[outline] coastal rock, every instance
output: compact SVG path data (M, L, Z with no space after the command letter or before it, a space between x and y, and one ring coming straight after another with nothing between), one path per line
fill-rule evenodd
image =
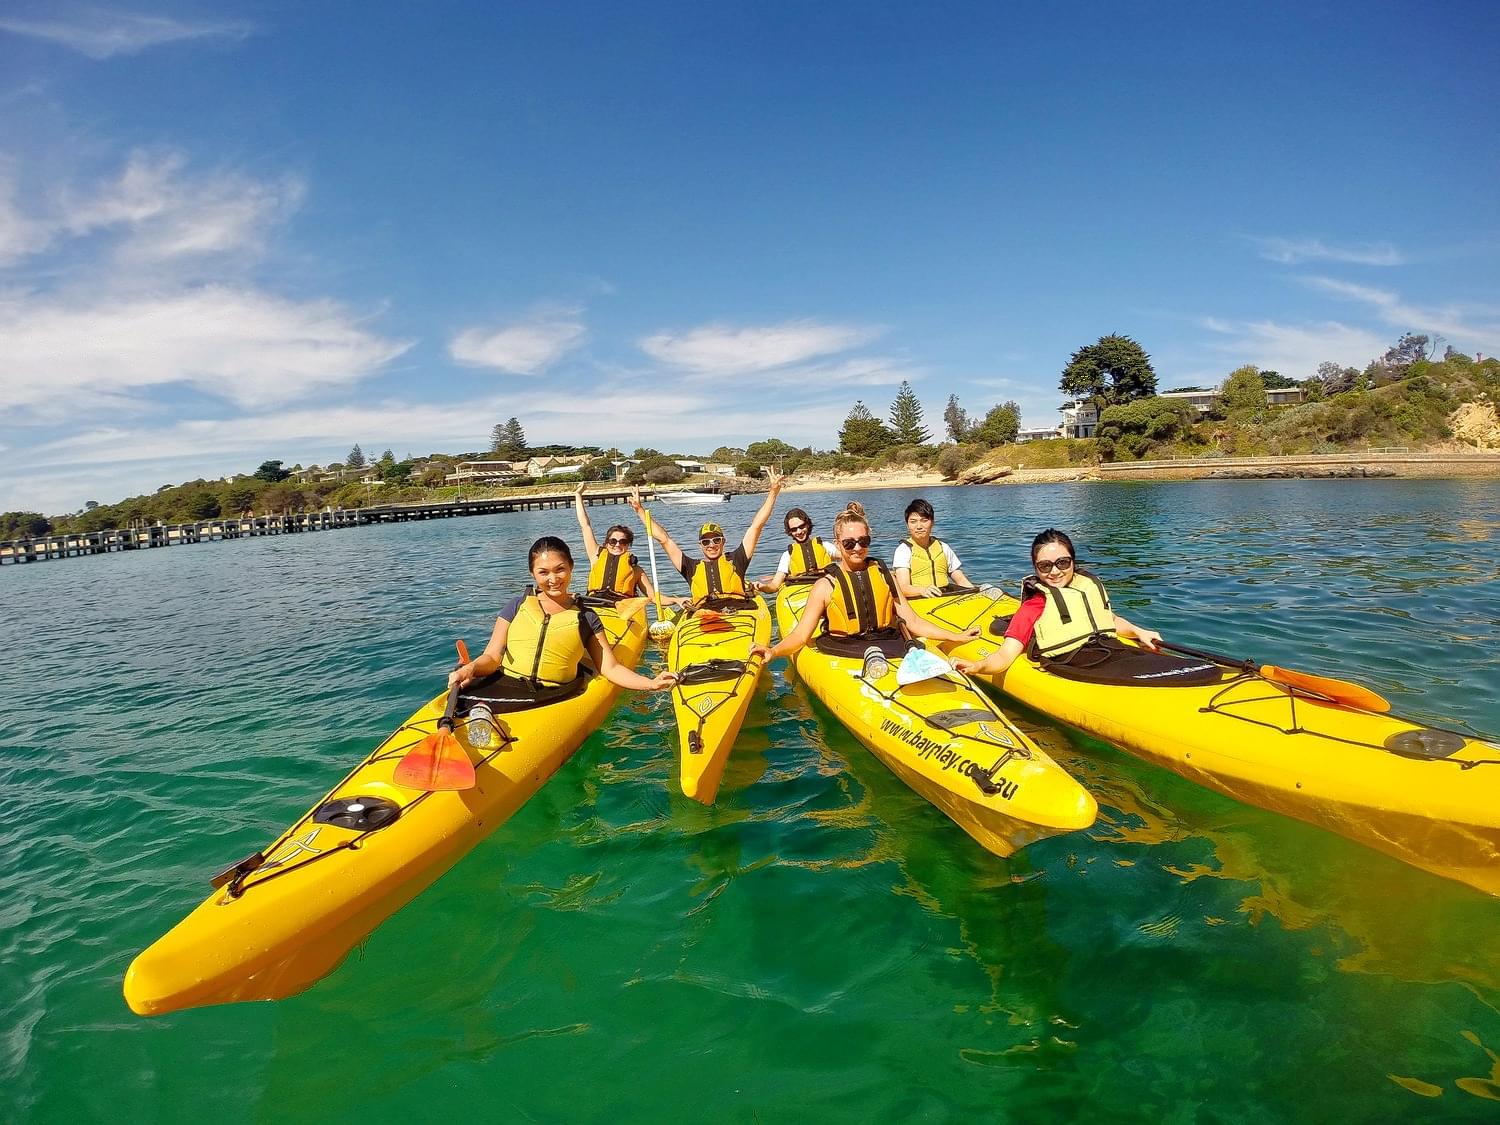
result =
M968 467L960 472L957 479L959 484L981 484L990 483L1011 475L1014 471L1011 466L1004 464L981 463Z
M1482 399L1478 401L1462 404L1447 419L1455 439L1464 444L1481 450L1500 449L1500 418L1493 403Z
M1341 478L1388 478L1397 476L1395 469L1384 466L1339 465L1324 467L1250 468L1221 469L1207 474L1201 479L1218 480L1316 479Z

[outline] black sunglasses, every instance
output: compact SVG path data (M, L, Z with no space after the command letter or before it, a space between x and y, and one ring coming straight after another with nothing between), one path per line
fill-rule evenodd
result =
M1038 574L1047 574L1052 572L1054 568L1061 572L1073 568L1074 561L1071 557L1063 556L1054 561L1042 560L1035 563Z
M796 534L812 530L809 524L799 524L797 525L788 525L786 530L791 534Z
M611 537L606 540L606 544L612 546L627 546L631 543L630 539L619 537Z
M840 539L840 544L844 550L853 550L857 548L867 549L871 546L872 540L870 535L865 535L855 538L852 537Z

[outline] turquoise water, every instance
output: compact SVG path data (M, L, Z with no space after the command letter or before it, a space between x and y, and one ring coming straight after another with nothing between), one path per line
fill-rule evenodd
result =
M294 999L137 1019L122 1002L119 983L129 960L203 898L210 873L269 841L419 703L439 690L458 635L482 644L499 603L523 581L525 548L539 533L576 531L566 510L177 548L3 570L0 783L0 1121L236 1121L497 1119L650 1121L923 1120L1495 1120L1500 1110L1500 902L1311 827L1235 803L1021 710L1020 723L1100 799L1098 825L998 860L894 778L777 667L749 716L715 808L704 809L674 791L666 698L632 696L518 815L310 991ZM932 490L940 525L974 579L1015 579L1035 530L1068 528L1127 616L1186 642L1362 680L1427 720L1500 734L1500 490L1493 483L1333 481L1124 484ZM862 492L887 558L910 492ZM826 532L843 495L792 494ZM682 538L704 510L661 508L660 518ZM735 531L756 502L741 498L712 512ZM783 537L769 534L754 573L770 572Z

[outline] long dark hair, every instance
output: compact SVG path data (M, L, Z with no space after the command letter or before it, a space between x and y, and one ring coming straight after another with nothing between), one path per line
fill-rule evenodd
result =
M540 554L552 552L559 553L566 559L570 566L575 564L568 544L559 537L549 535L540 538L534 542L529 551L528 558L528 571L533 569L535 560Z
M1076 558L1076 554L1072 540L1067 534L1054 528L1048 528L1037 535L1034 539L1031 546L1031 559L1034 567L1038 551L1043 547L1049 544L1062 544L1067 550L1069 555Z

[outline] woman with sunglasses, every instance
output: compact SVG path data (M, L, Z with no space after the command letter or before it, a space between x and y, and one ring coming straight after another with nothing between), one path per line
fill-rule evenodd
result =
M936 514L929 501L919 498L910 502L905 510L905 520L910 536L898 544L893 554L891 566L901 592L908 597L921 598L938 597L956 587L972 589L973 585L963 573L961 562L951 546L932 535Z
M865 644L890 644L890 656L905 648L906 635L956 643L979 638L978 628L962 633L951 632L921 619L910 609L885 564L870 554L872 539L863 506L852 500L833 522L840 558L812 588L795 629L772 646L756 646L754 651L766 660L795 653L810 641L820 624L825 624L832 642L857 650Z
M1009 623L1003 643L997 651L978 661L959 659L952 662L959 671L971 674L1002 674L1031 645L1041 660L1064 663L1086 645L1106 643L1112 636L1129 639L1154 652L1160 650L1161 634L1135 625L1112 610L1104 586L1093 574L1076 566L1074 545L1066 533L1050 528L1037 535L1030 550L1035 573L1022 581L1021 605Z
M799 507L787 512L784 517L784 529L792 541L781 557L775 574L755 581L755 588L764 593L776 592L789 578L806 581L822 572L837 558L837 543L831 548L813 533L812 519L805 510Z
M653 599L656 595L655 591L637 559L630 551L634 537L633 530L619 524L608 527L603 546L597 542L583 500L586 484L580 484L575 492L575 512L582 534L587 555L594 560L589 571L586 595L614 601L640 594ZM681 606L685 599L663 595L662 602Z
M698 531L702 558L687 556L661 524L652 519L650 526L651 534L664 548L672 564L690 584L690 604L714 608L714 603L747 599L751 593L746 574L760 537L769 519L783 485L782 475L776 469L768 469L769 487L765 498L738 546L726 553L724 529L716 522L705 522ZM644 519L644 507L637 487L628 503Z

